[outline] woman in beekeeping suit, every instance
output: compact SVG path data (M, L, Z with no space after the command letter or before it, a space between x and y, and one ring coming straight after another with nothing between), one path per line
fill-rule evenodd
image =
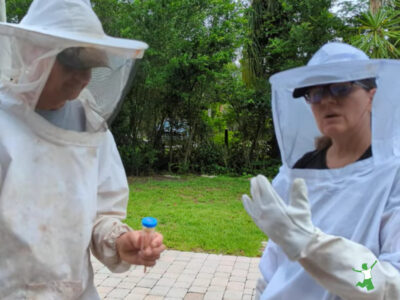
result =
M136 59L141 58L147 45L141 42L114 38L105 35L101 25L88 0L34 0L27 14L19 24L0 23L0 77L0 299L99 299L94 286L89 250L112 271L119 272L127 270L131 264L154 265L164 248L161 234L155 234L148 249L140 250L140 232L133 230L120 221L125 218L128 190L126 176L113 138L107 127L107 121L114 113L129 82Z
M264 176L259 175L251 180L251 198L243 195L243 205L258 226L270 239L260 262L260 269L263 276L257 284L258 296L262 299L313 299L317 300L400 299L400 127L398 123L400 115L400 86L397 81L400 70L399 61L371 60L361 51L349 45L338 43L328 43L318 50L306 66L282 72L271 77L274 125L281 152L283 165L271 185Z

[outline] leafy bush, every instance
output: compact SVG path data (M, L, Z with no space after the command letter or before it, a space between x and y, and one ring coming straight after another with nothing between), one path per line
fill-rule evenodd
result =
M140 175L144 175L153 174L157 160L158 152L146 143L143 143L135 146L127 145L122 145L118 147L125 169L128 174Z
M224 148L221 146L216 144L211 141L206 141L196 146L193 151L190 159L191 163L192 171L199 173L206 174L227 174L227 169L224 162Z

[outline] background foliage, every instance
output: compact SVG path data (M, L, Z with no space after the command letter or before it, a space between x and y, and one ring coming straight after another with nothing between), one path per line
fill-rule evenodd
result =
M280 162L279 150L275 139L271 114L269 77L276 72L305 64L319 47L329 41L345 41L360 47L372 57L390 57L395 58L399 56L398 42L400 37L399 18L400 5L398 1L361 0L356 1L312 0L255 0L249 1L221 0L92 0L92 5L102 22L105 30L110 35L146 41L150 47L138 65L134 83L124 102L121 112L111 125L128 175L141 175L165 172L185 173L234 174L264 173L269 176L274 175ZM7 14L9 22L19 22L28 9L31 0L7 0Z

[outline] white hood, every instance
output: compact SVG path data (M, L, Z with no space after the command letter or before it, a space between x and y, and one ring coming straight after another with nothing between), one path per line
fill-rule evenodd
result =
M270 79L272 86L272 105L275 131L280 149L283 165L290 167L307 152L314 150L314 141L316 137L321 136L310 107L302 98L294 99L292 95L295 88L337 82L342 82L375 77L378 88L373 100L372 119L372 150L375 160L381 161L399 155L400 145L400 127L397 120L400 120L400 103L398 99L400 94L400 86L397 82L397 74L400 74L400 62L393 60L372 60L344 52L341 56L338 50L343 50L340 43L331 43L316 53L307 66L296 68L273 75ZM326 52L331 50L335 54L327 60ZM347 44L344 50L352 49Z
M112 115L118 104L122 99L125 88L131 81L132 72L136 60L142 57L147 44L137 41L111 37L106 35L98 18L93 11L89 0L59 0L55 1L41 0L34 0L27 14L22 20L20 24L0 23L0 74L0 92L7 92L30 107L34 108L43 89L58 53L67 48L94 48L106 57L108 67L101 67L93 68L91 80L86 89L91 97L80 100L88 102L91 108L106 120Z

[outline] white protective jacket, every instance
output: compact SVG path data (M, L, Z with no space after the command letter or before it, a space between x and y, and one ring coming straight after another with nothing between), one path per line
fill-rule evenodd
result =
M400 121L400 85L396 82L400 69L399 61L371 60L338 62L298 68L279 73L271 78L274 123L283 163L273 185L278 194L288 203L291 184L295 178L304 178L307 185L313 224L322 231L317 237L303 252L299 261L290 261L279 247L270 240L260 262L260 269L267 286L261 295L262 300L304 299L311 300L340 300L376 299L395 300L400 299ZM355 80L376 77L378 88L373 101L372 122L372 157L349 165L343 168L322 170L312 169L292 169L295 162L307 152L314 150L314 138L320 135L310 108L303 99L293 99L292 92L297 87ZM371 271L374 289L368 290L355 285L364 280L363 274L352 270L360 270L364 262L370 267L376 259L378 262Z
M128 187L126 177L113 137L108 130L96 133L80 133L61 129L52 125L26 106L7 103L5 94L0 94L0 258L0 299L98 299L93 283L93 273L90 263L89 250L112 271L126 271L130 266L120 261L115 250L115 238L131 229L120 222L125 216L128 194Z
M30 299L47 300L70 299L99 299L93 281L93 272L90 262L90 251L113 272L128 270L129 265L120 261L115 248L115 241L122 233L132 230L120 221L125 218L128 195L128 186L123 166L113 138L106 124L107 119L113 116L128 87L136 59L141 58L147 46L144 42L114 38L106 35L99 20L93 11L89 0L34 0L27 14L19 24L0 23L0 131L0 300ZM62 129L50 123L34 111L50 76L65 88L56 87L57 92L69 91L71 82L70 71L90 68L90 81L76 98L67 100L81 101L85 111L85 132L80 132ZM64 73L52 75L56 61Z

